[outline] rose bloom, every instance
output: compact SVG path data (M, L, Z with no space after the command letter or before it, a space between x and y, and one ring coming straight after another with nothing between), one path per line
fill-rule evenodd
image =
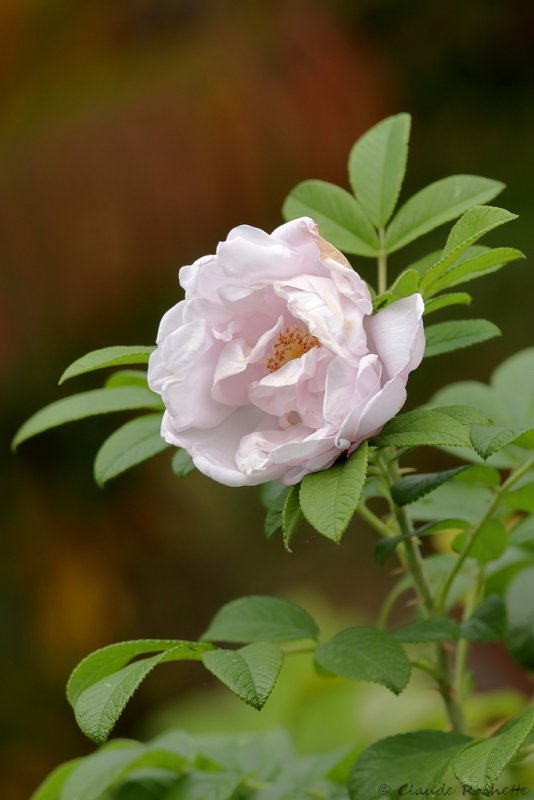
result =
M215 253L181 269L179 279L186 297L165 314L160 324L156 349L149 359L148 378L151 389L160 394L166 407L160 431L167 442L186 449L201 473L230 486L253 485L276 479L290 486L307 474L330 467L340 455L352 453L362 441L377 433L405 404L407 375L421 363L425 344L422 322L424 304L419 293L402 299L373 314L369 288L337 249L319 236L315 223L305 216L278 227L272 234L245 225L234 228Z

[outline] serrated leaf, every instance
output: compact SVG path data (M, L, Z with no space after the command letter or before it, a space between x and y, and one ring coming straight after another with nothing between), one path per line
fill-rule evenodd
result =
M268 640L280 642L311 638L317 639L320 632L315 621L306 611L296 604L277 598L262 596L252 596L237 599L223 606L216 614L201 639L211 641L220 641L240 643L248 643Z
M458 624L449 618L432 618L413 622L398 629L393 632L393 636L403 643L416 643L435 642L447 640L454 641L460 637L460 628Z
M426 346L424 356L430 357L465 348L484 342L501 335L501 330L494 324L484 319L470 319L468 320L456 320L439 323L425 327Z
M329 469L305 476L301 484L300 493L300 505L307 520L319 533L336 542L340 540L358 506L367 471L368 445L364 441L349 459L341 459Z
M409 114L403 113L383 120L362 135L352 148L348 163L350 183L356 196L375 225L379 228L384 227L394 210L403 181L406 169L411 121Z
M369 627L352 627L337 633L330 642L319 644L316 650L316 660L319 666L336 675L358 681L368 681L383 685L395 694L400 694L407 685L411 670L410 663L403 648L394 637L387 633Z
M393 499L397 505L402 506L409 504L428 494L441 485L454 477L464 470L469 468L466 466L456 468L434 473L406 475L397 480L391 488L391 494Z
M178 477L183 478L190 474L195 468L194 462L188 452L184 449L178 449L172 459L171 465L173 473Z
M483 412L478 409L468 405L439 405L435 410L442 414L448 416L464 425L473 425L475 424L486 425L492 421Z
M498 452L508 445L516 441L526 433L530 433L530 431L520 431L507 429L499 426L479 425L472 425L470 437L472 444L477 453L484 459L488 458L494 453Z
M418 538L439 532L445 530L462 530L469 529L470 525L464 520L456 518L448 518L435 522L429 523L409 533L381 539L377 543L375 547L375 559L379 565L383 565L395 550L399 544L411 538Z
M100 448L96 456L94 466L94 475L96 483L101 486L111 479L140 463L167 449L170 445L162 439L160 432L161 424L161 414L152 414L136 418L128 422L108 437Z
M321 180L308 180L297 185L287 197L282 208L282 214L287 221L308 215L317 223L321 236L344 252L371 257L376 256L379 251L378 235L357 200L342 188Z
M96 415L128 410L147 409L163 410L163 406L159 397L147 388L129 387L121 387L106 389L98 389L70 396L54 402L39 411L23 424L17 433L12 444L13 449L17 448L21 443L38 434L52 428L74 421Z
M454 757L453 766L455 774L462 783L478 790L488 789L501 774L506 766L514 756L534 727L534 709L530 709L509 722L488 739L474 741L466 746Z
M299 485L291 487L285 498L282 513L282 530L284 546L287 552L291 552L291 542L295 533L302 521L303 516L299 501Z
M457 264L453 264L432 286L432 290L434 294L443 290L496 271L509 262L525 258L525 254L514 248L502 247L487 250L470 259L464 260Z
M350 775L348 784L350 800L369 800L376 797L377 789L382 786L389 786L395 797L399 794L400 787L410 784L431 796L434 788L438 785L458 751L469 741L469 737L460 734L437 731L419 731L392 736L379 741L363 752L356 762Z
M472 297L468 293L462 292L456 293L449 293L433 297L425 302L425 309L424 314L426 315L442 309L456 305L470 305L472 301Z
M151 653L170 651L177 647L183 647L189 651L188 658L194 658L198 660L203 652L210 647L204 643L198 642L185 642L181 640L169 639L141 639L112 644L94 651L86 657L75 667L70 676L66 688L67 698L70 704L74 706L82 692L95 683L119 670L135 657Z
M393 252L437 227L458 217L473 205L489 202L505 187L502 183L481 177L470 175L454 175L438 181L429 185L408 200L395 215L386 232L386 247L388 252Z
M155 350L155 346L112 346L93 351L74 361L64 372L59 381L60 385L67 380L80 375L103 368L125 364L130 365L148 363L150 354Z
M81 759L76 759L65 763L53 770L31 796L30 800L59 800L62 789L67 779L77 765L80 763Z
M431 410L417 410L398 415L392 419L383 427L381 432L371 440L371 444L381 447L391 446L402 447L413 447L423 445L429 445L470 446L469 432L466 426L447 415Z
M236 650L217 650L206 653L203 657L203 662L206 668L247 704L259 710L263 707L271 692L277 679L283 660L283 653L277 645L271 642L256 642Z
M105 648L94 653L82 662L72 675L67 688L69 700L73 706L76 719L79 726L86 736L98 744L105 742L129 700L142 682L157 664L164 661L185 660L198 660L203 654L212 649L207 643L196 643L174 640L172 646L163 644L164 640L146 640L144 650L140 650L141 642L123 643L121 652L118 647ZM153 656L136 661L116 670L120 652L123 658L129 644L131 654L135 649L137 653L161 650ZM95 680L95 676L105 674Z
M490 561L495 560L501 556L507 548L509 541L508 533L502 522L496 519L492 519L485 522L480 529L478 533L475 541L469 552L469 556L476 559L482 563L486 563ZM462 532L452 541L452 547L456 552L461 553L468 542L470 538L469 534Z
M507 621L506 608L503 599L497 595L491 595L482 602L469 618L461 623L461 636L471 641L482 641L489 642L499 640L505 633Z
M434 288L437 283L462 256L467 251L481 238L495 228L518 217L502 208L489 206L474 206L468 209L452 228L439 261L428 269L421 279L420 287L424 297L429 296L434 293Z

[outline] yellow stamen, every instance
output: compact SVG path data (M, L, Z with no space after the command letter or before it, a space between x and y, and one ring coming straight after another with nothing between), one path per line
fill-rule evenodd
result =
M290 361L297 358L301 357L311 349L320 345L319 340L308 332L305 332L296 327L292 328L287 327L281 330L274 344L272 355L267 359L266 366L269 372L274 372Z

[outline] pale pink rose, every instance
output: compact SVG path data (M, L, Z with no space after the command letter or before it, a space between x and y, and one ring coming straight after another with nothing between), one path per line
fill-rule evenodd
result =
M271 235L257 228L242 225L232 230L214 255L204 257L179 271L186 298L167 312L161 321L156 348L150 359L148 374L150 388L161 395L166 408L161 431L166 442L187 449L199 471L230 486L253 485L276 479L292 485L308 473L328 468L343 453L352 453L362 441L377 433L405 404L407 375L421 363L425 344L422 322L423 301L419 293L402 299L373 315L369 289L341 253L319 236L314 222L306 216L278 227Z

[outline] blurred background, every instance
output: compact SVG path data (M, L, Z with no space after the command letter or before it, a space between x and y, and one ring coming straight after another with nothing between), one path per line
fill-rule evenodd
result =
M346 185L346 160L352 141L380 118L405 109L413 114L412 148L403 197L446 174L468 172L500 179L508 185L501 203L522 217L492 239L532 253L533 40L533 6L525 0L435 0L292 0L252 3L229 0L2 0L0 11L0 376L2 384L0 619L0 783L2 800L23 800L54 765L92 749L77 729L63 693L70 668L93 648L128 637L197 637L219 604L246 593L271 594L300 600L336 629L342 620L372 620L391 580L388 568L373 567L373 535L355 522L339 548L304 529L289 556L278 539L265 541L257 490L230 490L195 474L181 482L171 476L168 453L120 478L101 492L92 483L91 458L119 420L101 418L45 434L11 456L8 443L19 425L35 410L65 394L99 385L98 374L58 390L57 380L66 365L84 352L109 344L152 343L162 313L179 299L177 268L214 249L232 226L246 222L269 230L279 224L281 201L298 180L315 177ZM474 285L473 316L487 316L503 328L504 338L427 364L411 377L410 406L426 400L442 383L466 377L486 380L498 361L532 342L532 271L527 260ZM201 729L257 724L255 713L211 693L213 684L197 665L169 665L147 682L120 722L118 735L138 736L176 719ZM308 668L306 688L297 696L286 684L267 717L268 724L290 723L302 744L321 745L309 732L324 726L324 712L313 723L315 680ZM518 675L499 651L484 653L487 685L520 684ZM366 725L370 739L382 696L369 688L352 729ZM393 269L442 244L447 233L441 229L393 261ZM345 692L334 685L322 706L348 710ZM356 266L363 276L374 280L374 265L362 259Z

